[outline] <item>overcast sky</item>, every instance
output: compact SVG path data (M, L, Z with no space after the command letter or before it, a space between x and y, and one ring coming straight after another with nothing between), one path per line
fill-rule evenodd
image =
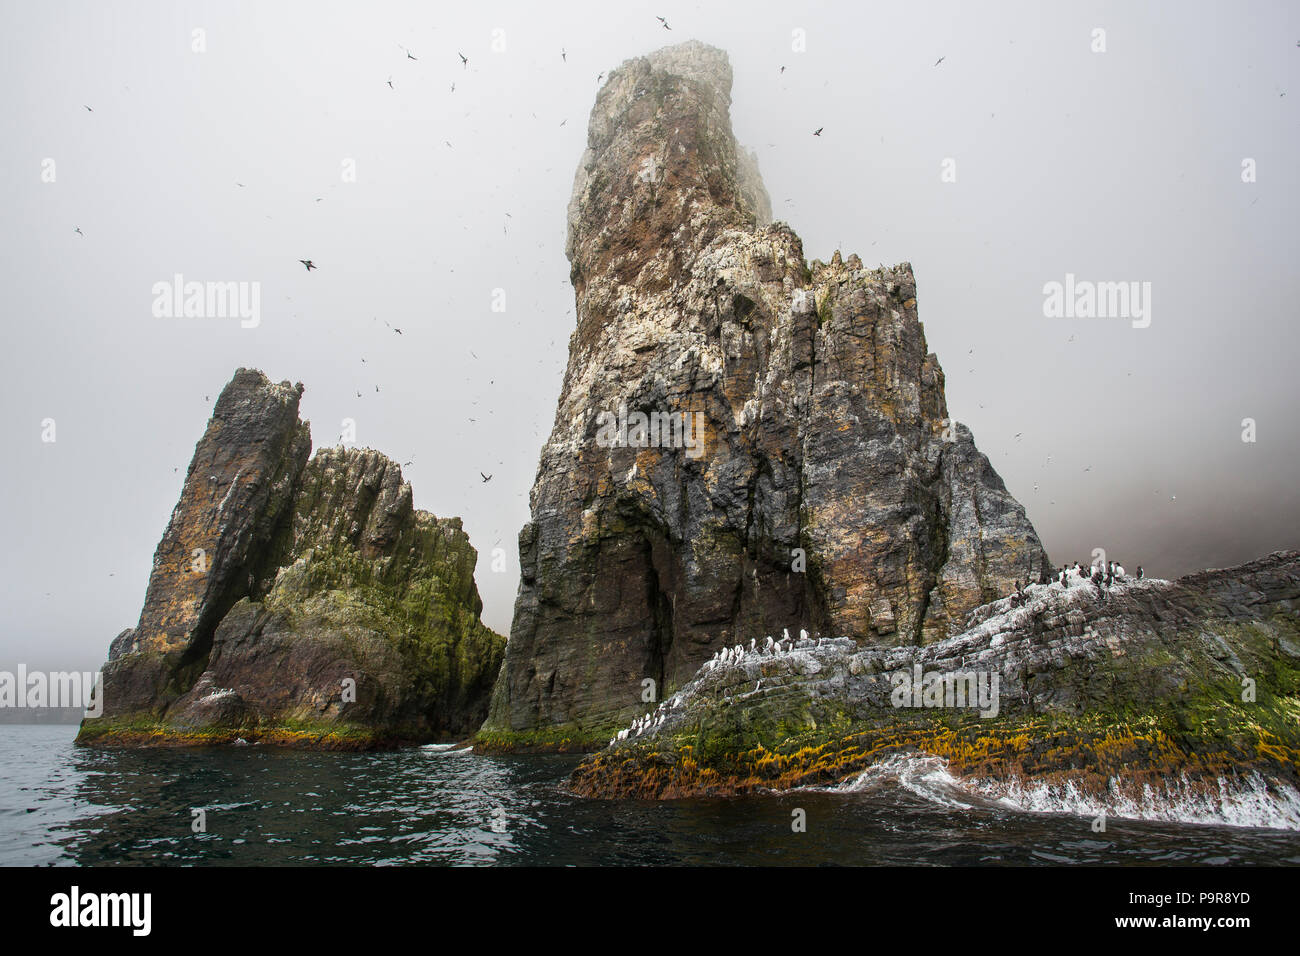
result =
M342 418L356 419L358 441L403 462L419 508L461 517L480 556L477 577L488 625L507 634L518 581L517 534L558 396L575 314L564 247L565 212L600 73L660 46L694 37L726 49L734 66L733 121L741 142L756 149L776 216L796 228L809 259L856 252L869 264L911 261L928 342L946 370L948 404L1026 507L1054 561L1087 560L1093 548L1164 577L1300 545L1295 366L1299 350L1300 5L1293 3L841 3L647 4L10 2L0 7L0 224L3 428L0 667L97 668L113 635L137 621L153 556L217 393L241 364L306 386L302 407L317 447L335 443ZM1082 280L1151 282L1151 320L1045 318L1043 286L1070 273ZM261 320L155 318L153 286L179 272L188 280L260 282ZM1256 420L1256 442L1242 442L1242 419ZM56 442L42 442L42 420L56 421ZM490 570L493 548L504 548L505 571ZM1243 160L1254 160L1256 182L1242 182ZM495 289L505 290L505 312L491 310Z

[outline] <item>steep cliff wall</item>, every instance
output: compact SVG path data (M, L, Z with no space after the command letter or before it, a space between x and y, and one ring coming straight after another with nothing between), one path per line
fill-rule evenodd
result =
M552 433L543 450L531 501L532 519L520 534L521 582L506 660L480 742L485 747L587 747L641 708L647 679L661 695L681 685L721 646L790 626L904 645L934 642L955 632L967 611L1038 575L1048 561L1033 527L963 426L949 422L939 361L926 349L911 266L866 270L855 256L807 265L799 238L783 223L770 224L770 206L753 158L737 147L729 122L731 74L725 53L693 41L627 62L612 72L596 100L569 210L568 245L578 318Z

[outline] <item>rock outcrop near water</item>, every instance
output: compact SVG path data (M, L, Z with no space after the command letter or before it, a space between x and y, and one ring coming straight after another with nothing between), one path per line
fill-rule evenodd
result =
M310 427L297 416L302 385L272 384L259 371L240 369L222 392L190 466L179 501L157 550L139 623L113 640L103 675L103 716L83 722L80 743L143 745L221 742L237 740L337 748L358 748L463 737L482 723L505 641L483 625L473 574L477 558L457 518L443 519L413 508L411 490L398 465L374 450L324 448L310 459Z
M584 795L662 798L840 784L899 755L927 754L946 759L949 771L992 797L1040 792L1103 809L1150 806L1162 797L1210 805L1236 799L1295 801L1300 785L1300 551L1280 552L1233 569L1201 572L1173 581L1128 579L1109 589L1088 583L1032 585L1022 607L1005 598L972 611L962 633L926 647L861 647L849 638L795 640L787 650L763 653L764 638L734 661L709 663L681 690L604 751L587 758L571 778L575 789ZM972 689L963 705L954 692ZM980 700L977 690L997 690Z
M965 427L948 419L941 366L926 346L910 265L867 270L856 256L807 264L800 240L787 225L774 222L754 158L736 145L729 121L731 70L724 52L692 41L628 61L612 72L597 96L569 210L567 246L578 316L552 433L543 450L531 501L532 517L519 536L522 578L505 662L480 746L588 748L639 711L650 681L659 696L682 686L717 649L787 625L906 647L935 643L957 632L967 612L1044 573L1049 561L1032 526Z

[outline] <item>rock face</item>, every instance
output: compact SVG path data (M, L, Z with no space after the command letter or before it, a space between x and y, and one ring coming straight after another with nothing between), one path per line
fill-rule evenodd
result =
M78 742L121 744L216 742L236 739L333 747L363 747L464 736L481 724L505 642L480 622L481 602L472 576L477 558L457 518L441 519L413 508L411 488L396 464L374 450L322 449L310 460L310 426L297 418L302 385L272 384L258 371L240 369L221 393L205 434L196 447L181 496L159 545L139 623L113 640L103 678L103 717L84 721Z
M578 321L552 433L543 450L531 501L532 519L519 535L522 577L505 663L480 742L484 747L588 747L639 710L649 680L661 696L684 684L717 648L789 625L897 645L931 644L956 632L965 613L1045 571L1049 561L1033 528L964 426L948 420L940 363L926 349L911 266L866 270L856 256L807 265L798 236L772 218L754 158L737 147L728 117L732 73L723 52L692 41L626 62L612 73L597 97L569 211L568 248Z
M950 771L999 796L1040 787L1098 797L1102 806L1139 805L1153 793L1179 793L1217 802L1238 792L1252 775L1270 791L1300 787L1300 552L1279 552L1235 569L1202 572L1174 581L1128 580L1106 590L1091 584L1032 586L1022 607L1003 599L972 611L961 634L925 647L860 647L850 639L804 640L781 652L747 651L733 661L708 663L687 686L601 754L588 757L572 778L577 792L594 796L671 797L836 784L902 753L944 757ZM996 691L985 700L944 698L943 681L959 674L980 675L975 686Z

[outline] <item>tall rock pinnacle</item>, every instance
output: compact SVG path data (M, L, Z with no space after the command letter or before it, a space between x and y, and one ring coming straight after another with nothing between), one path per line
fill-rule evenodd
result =
M273 384L259 371L241 368L223 389L189 467L180 499L158 546L139 622L112 641L99 695L101 713L83 721L78 743L111 745L173 745L249 741L348 749L441 739L470 733L483 721L505 642L480 622L481 603L473 575L477 557L458 518L439 518L413 507L412 490L395 462L370 449L326 448L311 457L310 426L297 417L303 385Z
M963 425L949 421L939 361L926 348L910 265L867 271L856 256L807 265L799 238L783 223L770 224L770 205L753 157L738 147L728 121L732 72L723 51L692 41L631 60L612 72L597 97L569 209L567 248L577 303L577 323L552 433L544 447L531 499L532 519L520 533L521 583L505 662L481 740L506 746L602 745L609 732L644 710L648 690L662 698L683 685L718 648L801 628L870 642L923 645L957 632L967 611L1046 571L1048 560L1034 529Z

